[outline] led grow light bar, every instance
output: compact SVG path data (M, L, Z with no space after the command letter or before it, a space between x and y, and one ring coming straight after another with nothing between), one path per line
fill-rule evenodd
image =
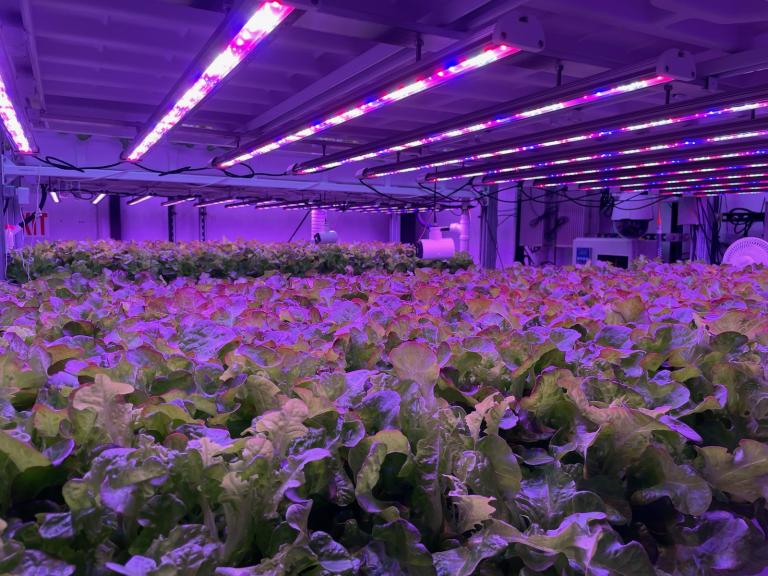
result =
M250 199L248 200L242 200L230 203L223 206L226 208L237 208L254 207L258 206L260 207L274 205L282 202L278 200L264 200Z
M237 201L225 205L224 207L229 209L238 208L253 207L256 203L253 201Z
M483 180L483 185L498 184L523 180L550 179L566 179L563 183L575 183L567 178L595 174L609 173L617 171L664 166L669 166L697 162L704 162L725 159L754 157L768 154L768 147L759 149L743 150L726 152L681 158L653 160L632 164L590 168L585 168L564 172L545 174L538 177L529 175L511 178L507 176L501 177L491 176Z
M768 162L756 162L746 164L709 166L707 164L693 168L676 168L672 170L657 172L647 172L643 169L629 170L619 175L611 175L601 178L585 178L566 182L558 181L537 182L537 186L562 186L568 184L580 185L591 184L601 184L600 189L610 186L623 186L621 182L668 177L673 177L691 174L696 175L723 172L730 172L738 170L751 170L768 168Z
M655 62L642 64L573 82L551 91L544 95L539 94L498 105L455 119L388 139L371 143L302 163L293 167L294 173L306 174L336 167L346 163L356 162L468 135L481 131L502 126L580 105L621 96L674 80L693 80L695 76L695 66L689 53L677 50L666 50Z
M153 196L151 195L145 195L143 196L137 197L130 200L125 204L128 206L134 206L153 198Z
M279 149L286 145L293 143L372 112L390 104L439 86L450 80L469 72L483 67L521 50L505 44L500 45L486 48L475 54L454 64L450 63L427 77L416 79L405 85L397 87L377 97L337 112L303 128L266 143L259 142L245 146L247 151L238 150L234 155L226 155L214 162L220 168L228 168L257 156Z
M735 189L719 186L704 187L699 189L688 189L690 188L678 189L671 188L663 189L659 189L658 192L663 195L680 195L690 191L694 196L701 195L710 195L714 193L726 193L730 194L743 193L751 193L768 190L768 181L759 181L754 183L746 183L748 184Z
M204 208L208 207L228 203L230 203L234 200L231 198L222 198L224 199L208 200L204 200L194 204L194 207L199 208Z
M159 109L163 112L155 114L156 121L150 121L149 128L144 130L129 148L130 152L124 158L129 161L138 161L169 131L175 126L194 108L215 89L252 51L268 35L292 12L293 8L276 1L266 1L261 4L247 21L229 41L225 48L216 56L189 88L178 97L168 111L166 105Z
M99 193L92 201L93 206L94 205L98 205L107 195L106 193Z
M655 111L629 115L625 124L617 127L605 127L605 120L583 124L566 130L552 131L534 140L528 137L471 147L469 150L453 151L367 169L362 172L362 178L375 178L416 171L431 168L437 168L500 157L564 145L590 141L611 136L627 134L651 128L666 127L681 123L701 120L760 109L768 107L768 99L747 100L752 94L748 93L743 96L739 95L727 98L725 103L711 107L713 98L709 97L675 107L678 112L672 111L661 117Z
M696 184L664 185L659 186L653 189L672 191L694 191L706 188L718 187L717 188L729 189L733 187L743 187L760 185L764 185L768 184L768 179L759 179L742 182L707 182Z
M276 202L271 202L267 203L267 202L254 205L254 210L259 210L278 209L279 207L278 202L280 201L274 201Z
M37 151L31 140L31 136L24 128L10 98L6 84L0 75L0 118L7 133L14 145L17 151L23 154L32 154Z
M58 203L60 202L60 198L58 192L51 190L49 194L51 198L54 203Z
M467 73L484 67L523 50L540 51L545 45L539 21L532 17L509 14L502 18L489 30L485 30L462 42L460 46L453 46L426 64L420 63L417 68L403 73L403 77L396 81L389 82L381 89L373 91L374 95L361 98L357 95L328 114L306 117L290 127L279 128L215 159L212 164L220 168L226 168L301 140L365 115L388 105L429 90Z
M513 122L553 112L628 93L669 82L674 79L668 76L656 74L650 77L595 90L567 100L554 102L508 115L501 115L478 122L452 128L439 132L432 133L394 145L382 147L369 152L347 156L339 160L328 160L312 166L309 162L295 168L294 172L298 174L308 174L332 168L349 163L357 162L381 156L468 135L472 133L503 126Z
M170 199L161 203L161 206L166 207L171 207L175 206L192 201L197 198L193 196L194 197L190 197L174 198Z
M653 179L638 183L634 177L631 183L623 184L619 184L620 188L625 191L651 189L658 186L681 185L698 185L704 183L717 183L721 182L724 184L728 182L754 178L768 178L768 172L764 171L759 171L716 176L702 176L702 175L685 178L670 177L663 179ZM589 186L580 186L578 190L587 191L593 191L605 189L605 185L601 186L597 185L591 185Z
M18 152L22 154L32 154L38 152L33 140L31 131L21 110L14 107L14 101L20 104L21 100L18 96L13 79L13 68L4 48L0 45L0 119L9 138Z
M578 155L564 158L560 155L550 154L543 157L539 157L537 161L523 164L511 165L507 162L500 162L484 164L442 172L428 173L425 178L427 182L437 182L455 179L511 173L577 163L674 150L693 146L708 145L721 145L730 142L768 136L768 121L763 119L748 121L729 126L706 126L691 130L679 136L677 140L669 141L670 135L654 135L628 142L627 148L616 150L607 149L602 146L587 147L578 151Z

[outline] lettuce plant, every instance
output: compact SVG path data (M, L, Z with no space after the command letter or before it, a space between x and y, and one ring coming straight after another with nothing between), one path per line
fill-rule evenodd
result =
M267 244L254 241L187 242L177 243L154 241L128 243L102 240L90 241L45 242L34 244L14 253L8 268L8 277L18 282L54 275L64 277L74 272L90 277L100 276L104 271L124 272L131 279L144 272L167 281L182 277L208 276L217 278L257 277L276 272L294 276L303 276L334 273L359 274L367 270L398 271L403 272L426 266L441 269L456 270L469 268L473 261L463 253L444 261L425 261L418 259L413 246L403 244L365 243L317 246L307 243L295 243Z
M255 278L216 279L204 274L157 274L136 246L125 248L143 262L134 269L67 265L69 271L19 285L0 284L0 574L121 574L130 576L429 575L747 576L768 567L768 307L768 270L642 262L629 272L602 265L577 269L513 267L505 272L377 269L337 275L268 274ZM98 251L75 261L97 262Z

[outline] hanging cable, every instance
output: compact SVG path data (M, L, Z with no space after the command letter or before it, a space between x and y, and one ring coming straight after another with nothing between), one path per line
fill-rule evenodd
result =
M289 243L293 240L296 234L297 234L301 227L309 216L311 212L311 210L306 210L306 211L303 218L302 218L297 226L291 235L288 240Z
M193 172L208 171L214 171L223 173L227 177L234 178L247 179L259 176L272 177L280 177L288 175L288 171L280 173L256 172L249 164L245 163L238 164L238 166L245 166L248 170L248 174L238 174L229 170L206 165L197 167L187 166L165 170L161 170L149 167L143 164L135 162L129 162L122 160L110 164L87 166L79 166L57 157L51 156L33 156L39 161L44 164L63 170L73 171L84 173L89 170L104 170L114 168L123 164L131 164L136 166L142 170L162 176Z

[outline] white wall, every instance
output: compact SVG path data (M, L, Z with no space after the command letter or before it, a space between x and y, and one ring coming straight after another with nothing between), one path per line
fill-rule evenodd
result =
M300 211L266 210L258 211L251 209L228 210L219 205L207 208L206 237L211 240L226 238L231 239L253 239L269 242L286 242L306 212ZM44 209L50 220L50 239L86 239L109 238L108 200L104 200L96 208L86 200L65 199L58 205L49 200ZM121 155L121 143L114 139L95 137L83 140L70 135L49 134L41 134L38 144L46 153L76 165L104 165L113 163ZM166 240L168 236L167 208L160 206L161 200L152 199L135 206L126 206L126 200L122 200L121 223L123 240ZM342 242L369 241L390 241L389 216L330 212L329 225L338 232ZM167 169L182 166L205 166L221 150L175 145L159 145L149 153L142 163L156 169ZM188 205L178 205L176 209L176 240L186 241L199 240L198 209ZM291 161L281 151L253 161L255 170L267 172L283 172ZM333 181L348 183L357 167L345 168L345 174L333 175ZM308 217L295 236L295 240L310 240ZM83 186L89 189L108 188L108 182L99 181L89 182L84 178ZM38 183L27 177L24 184L36 189ZM312 179L307 178L307 187L311 187ZM199 193L203 191L190 188L190 192Z
M206 236L208 240L235 239L254 239L266 242L287 242L306 214L303 210L283 210L227 209L222 206L207 207ZM49 199L43 210L46 214L45 235L32 240L71 240L105 239L110 237L108 209L109 202L106 198L96 207L86 200L64 199L57 205ZM121 202L121 217L122 239L126 241L168 240L168 209L161 206L161 199L152 199L135 206L127 206L125 198ZM371 241L389 242L389 215L382 215L330 212L328 218L329 226L338 232L342 242ZM181 241L199 240L199 210L192 205L183 204L176 207L176 240ZM306 218L294 236L294 241L310 241L310 218ZM32 211L32 201L21 208L26 211Z

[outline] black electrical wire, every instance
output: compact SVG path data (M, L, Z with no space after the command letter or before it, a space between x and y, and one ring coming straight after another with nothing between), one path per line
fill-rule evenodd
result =
M761 207L761 211L754 211L750 209L741 207L736 207L724 213L725 219L733 224L734 233L743 237L747 237L748 236L755 221L762 220L763 213Z
M497 201L501 203L516 204L516 200L506 200L498 197L498 194L504 191L512 189L517 188L517 185L501 188L496 191L492 192L485 192L479 191L475 185L472 185L472 189L475 194L477 199L483 199L491 197L496 197Z
M451 197L466 187L471 183L468 182L456 189L446 194L437 191L436 187L431 189L420 182L417 182L417 185L422 189L426 191L431 195L438 196L444 200L449 201L453 200Z
M33 156L38 160L43 163L60 169L80 172L82 173L88 170L105 169L110 169L125 163L125 161L120 161L106 165L96 166L77 166L69 162L53 156L45 156L45 158L41 158L40 156Z
M383 197L400 204L413 200L413 198L397 198L380 191L373 186L367 183L361 179L357 179L361 184L372 191L379 196Z
M78 166L60 158L52 156L44 156L46 157L34 156L37 160L45 164L59 169L79 172L83 173L89 170L101 170L114 168L126 163L135 165L142 170L162 176L194 172L214 170L218 171L231 178L249 179L257 176L280 177L288 175L288 171L280 173L256 172L248 163L241 163L236 166L245 166L248 170L248 174L239 174L226 169L219 168L212 166L202 166L198 167L186 166L168 170L161 170L152 168L137 162L129 162L122 160L109 164L104 165L84 166Z
M289 171L285 171L281 173L255 172L253 168L247 163L241 163L236 166L244 166L249 170L248 174L238 174L226 169L213 167L215 169L220 171L227 176L233 178L238 178L247 179L259 176L274 177L280 177L289 175Z
M530 193L523 188L521 188L520 193L526 199L533 202L549 205L571 203L587 208L600 208L600 203L591 203L583 201L592 196L596 193L589 193L577 198L569 196L561 190L551 190L537 197L531 196ZM552 194L563 196L560 198L552 198Z
M311 210L306 210L306 211L303 218L302 218L297 226L294 230L290 237L289 236L288 242L291 242L306 220L309 216L311 212Z

